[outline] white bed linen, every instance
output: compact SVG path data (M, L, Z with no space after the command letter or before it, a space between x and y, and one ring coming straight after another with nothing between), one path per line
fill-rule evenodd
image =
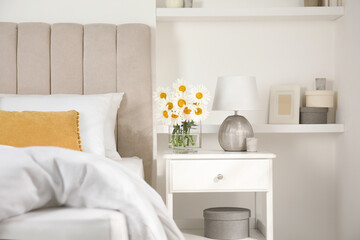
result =
M117 211L103 209L71 208L62 207L64 208L50 208L37 210L8 219L0 223L0 239L25 239L30 236L35 239L42 240L77 240L81 239L92 240L128 240L128 233L125 216L121 213ZM116 162L123 166L140 178L144 179L144 172L142 159L135 157L124 158Z
M184 240L183 236L170 216L160 196L144 181L119 164L103 156L55 147L39 147L17 148L6 146L0 146L0 221L37 209L47 207L65 206L75 208L99 208L120 211L125 215L130 239L135 240ZM27 239L33 239L30 235Z
M37 210L5 220L0 223L0 239L28 239L31 235L31 239L44 240L124 240L128 240L128 233L125 215L117 211L101 209L87 209L83 208L79 209L73 208L50 208L48 209Z
M128 170L132 172L139 177L143 179L144 179L144 175L143 160L135 156L136 157L124 158L124 156L121 160L117 161L116 162L121 165L128 169Z

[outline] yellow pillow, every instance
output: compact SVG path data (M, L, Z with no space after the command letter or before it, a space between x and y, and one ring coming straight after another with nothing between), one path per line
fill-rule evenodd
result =
M78 124L79 113L74 110L63 112L43 112L27 111L19 112L1 111L0 109L0 145L8 145L17 147L38 146L56 146L81 151L80 138Z

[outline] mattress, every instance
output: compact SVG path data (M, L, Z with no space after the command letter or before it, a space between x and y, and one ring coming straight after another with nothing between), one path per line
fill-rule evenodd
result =
M30 212L22 215L5 220L0 225L0 239L14 239L59 240L77 240L81 239L92 240L128 240L128 234L125 216L121 213L113 210L95 209L56 208L50 208Z

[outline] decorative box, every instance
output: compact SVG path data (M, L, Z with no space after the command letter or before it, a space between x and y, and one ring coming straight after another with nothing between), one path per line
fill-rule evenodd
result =
M325 90L321 90L317 91L307 91L305 92L306 100L306 107L315 107L326 108L330 108L334 107L334 93L333 91Z
M216 208L211 208L205 209L203 213L205 221L205 237L213 239L241 239L249 237L249 219L251 214L249 209L242 208L228 207L220 207Z
M326 124L327 122L327 118L328 108L307 107L301 107L300 110L300 124Z
M322 6L322 0L304 0L304 6L307 7Z

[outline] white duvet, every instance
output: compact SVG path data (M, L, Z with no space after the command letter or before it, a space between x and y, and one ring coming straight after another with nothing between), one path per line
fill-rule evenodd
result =
M184 238L172 219L168 215L167 210L160 196L140 178L136 176L112 160L96 155L59 148L53 147L39 147L17 148L5 146L0 146L0 221L7 218L28 212L34 209L56 206L99 208L109 209L122 212L127 218L130 239L137 240L145 239L150 240L175 240Z

